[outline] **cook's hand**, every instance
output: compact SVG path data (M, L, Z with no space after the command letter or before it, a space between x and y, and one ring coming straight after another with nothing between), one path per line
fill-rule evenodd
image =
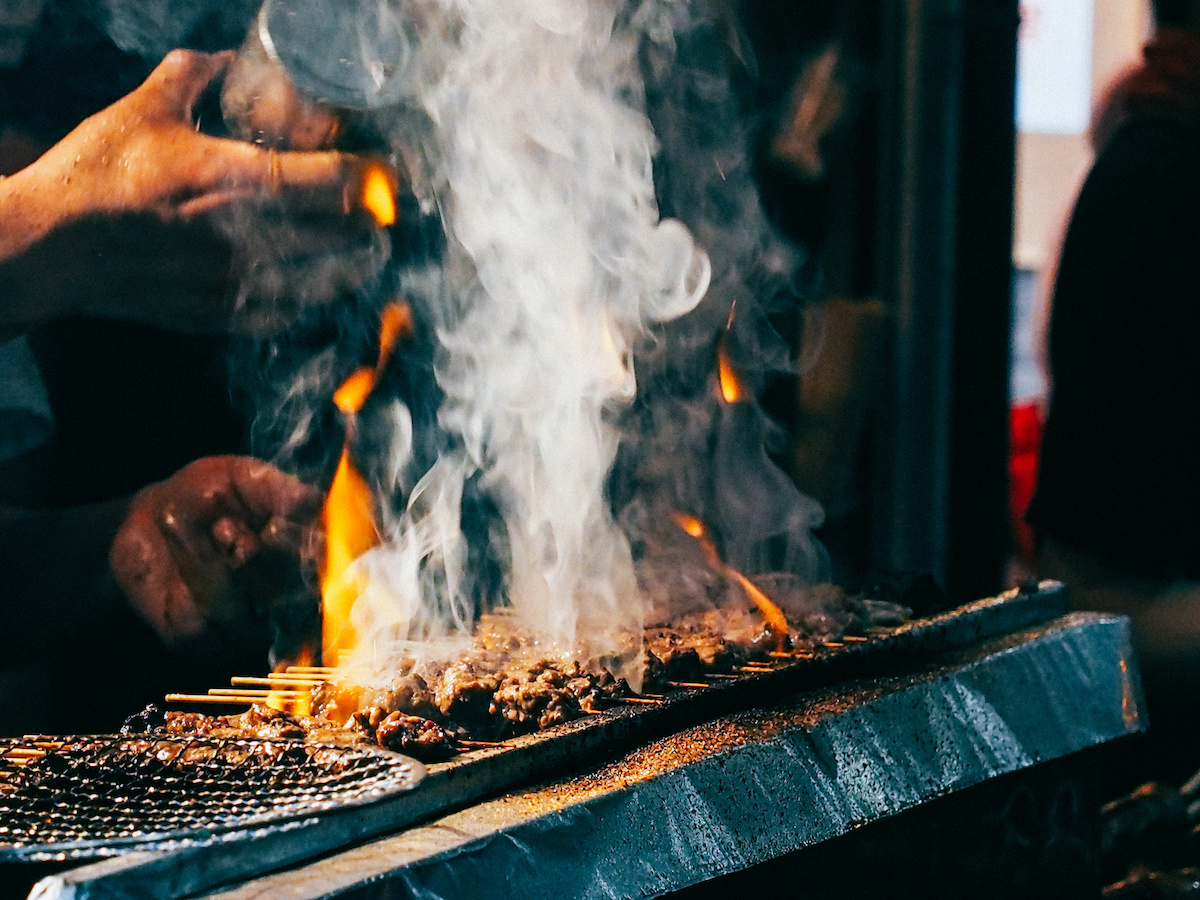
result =
M300 587L299 551L320 503L319 491L264 463L248 457L206 457L190 464L171 477L137 493L111 547L110 566L118 586L139 613L170 647L203 653L226 642L250 643L265 638L275 605L291 601Z
M368 243L377 223L362 207L363 184L369 170L382 171L394 189L397 173L380 161L338 152L275 152L250 143L210 136L199 131L192 118L199 99L230 62L231 55L176 50L169 54L138 89L85 121L31 165L0 183L0 260L21 263L0 274L38 297L43 310L52 299L60 312L77 311L129 317L177 329L200 330L228 328L238 303L236 262L255 269ZM261 236L264 214L278 225L268 245L281 259L238 259L220 227L235 223Z

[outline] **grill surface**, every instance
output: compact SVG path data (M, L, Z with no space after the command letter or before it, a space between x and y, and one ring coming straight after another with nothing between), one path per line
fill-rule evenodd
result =
M414 787L426 773L422 763L377 747L306 744L299 739L157 736L153 734L0 740L0 861L52 853L60 858L106 855L144 844L207 837L376 801Z
M225 840L203 838L105 846L105 856L127 848L166 851L132 855L98 864L78 869L39 896L81 898L124 896L162 898L194 893L271 868L276 868L427 819L500 792L627 751L646 742L738 710L769 707L800 694L850 680L870 679L926 664L931 658L1062 615L1066 609L1066 589L1054 581L1012 591L906 624L867 641L817 647L812 657L773 659L770 669L752 670L710 687L676 690L654 703L620 707L464 754L447 762L432 764L420 790L389 796L344 815L326 805L297 812L284 827L265 826L225 833ZM6 858L0 851L0 860L48 860L54 856L10 847ZM0 792L0 822L4 822L7 797ZM4 751L0 743L0 780L4 773ZM80 851L71 856L102 855ZM254 840L236 840L242 834Z

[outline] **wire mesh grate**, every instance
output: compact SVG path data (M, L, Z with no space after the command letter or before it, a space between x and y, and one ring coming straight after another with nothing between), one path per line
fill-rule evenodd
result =
M290 738L187 736L156 736L152 734L0 739L0 858L28 856L31 850L79 855L93 850L97 855L147 844L209 837L218 833L279 823L329 810L373 802L414 787L424 775L424 767L415 760L374 746L314 744Z

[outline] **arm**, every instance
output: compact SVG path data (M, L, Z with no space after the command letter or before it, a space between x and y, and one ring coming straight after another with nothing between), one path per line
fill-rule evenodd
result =
M212 81L226 68L232 55L173 51L137 90L84 122L32 164L0 182L0 284L4 285L0 322L0 341L70 311L129 317L173 328L196 330L227 327L234 311L236 275L232 270L233 251L218 225L238 215L256 217L261 231L263 213L269 210L293 223L321 223L302 238L323 249L362 241L375 227L360 201L367 168L380 163L340 152L274 152L249 143L213 137L196 131L192 110Z

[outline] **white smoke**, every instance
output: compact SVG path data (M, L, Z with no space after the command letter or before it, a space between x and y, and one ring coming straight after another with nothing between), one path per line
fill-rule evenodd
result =
M439 349L435 372L443 397L437 419L451 446L415 488L403 513L389 522L385 543L360 561L372 585L355 606L355 626L372 654L397 638L434 640L471 624L475 599L464 566L469 555L460 519L464 485L474 477L503 517L507 571L506 596L516 616L554 652L572 650L586 658L613 655L642 629L644 611L628 540L613 519L605 488L620 442L619 420L637 392L631 352L646 323L673 318L692 310L708 288L709 262L683 224L659 218L652 161L658 146L645 109L636 35L613 33L624 4L587 0L446 0L422 4L417 15L423 33L438 41L438 52L416 53L410 80L428 88L413 100L428 119L420 133L404 135L420 141L430 184L416 187L436 196L448 240L441 264L444 280L407 282L437 286L419 305L434 318ZM638 660L630 659L625 674L637 680Z
M385 540L356 563L367 585L351 614L360 649L351 663L357 673L384 673L402 658L457 658L483 606L508 605L539 654L575 656L640 684L642 624L651 607L656 619L727 596L695 541L677 528L675 512L700 518L726 563L753 577L771 573L796 590L827 581L827 561L811 533L823 516L819 506L799 493L766 452L776 428L752 400L769 372L790 370L791 349L771 324L771 303L794 312L798 253L775 235L759 203L737 99L724 66L722 28L704 0L407 0L399 6L411 45L401 67L404 101L372 122L408 167L416 202L407 214L437 223L438 233L370 292L320 310L311 334L274 342L255 361L272 383L273 402L260 404L258 449L302 476L323 472L331 442L329 399L340 377L369 362L375 336L365 333L382 297L397 291L415 306L421 350L402 351L356 422L355 458L379 493ZM729 405L713 387L719 344L745 383L747 401ZM337 349L319 372L304 354L311 338L336 319Z

